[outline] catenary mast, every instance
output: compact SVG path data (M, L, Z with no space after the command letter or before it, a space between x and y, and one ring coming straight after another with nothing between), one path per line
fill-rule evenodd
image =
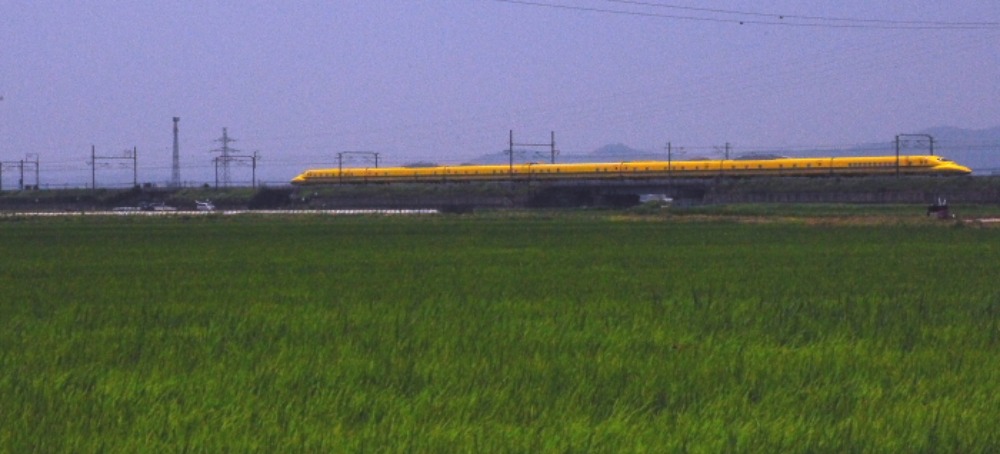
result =
M173 117L173 145L172 166L172 170L170 186L176 188L181 186L180 169L179 144L178 123L180 119L179 117Z

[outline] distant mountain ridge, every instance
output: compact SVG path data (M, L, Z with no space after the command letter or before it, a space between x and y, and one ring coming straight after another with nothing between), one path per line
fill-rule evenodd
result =
M1000 127L976 130L945 126L940 126L926 129L901 138L900 154L926 154L930 152L929 141L917 135L930 135L934 140L934 153L949 158L980 172L1000 172ZM865 156L895 154L895 141L866 143L841 149L761 150L738 150L731 154L732 158L750 155L783 155L793 157L816 157ZM636 149L621 143L607 144L586 154L558 154L555 161L559 163L643 161L648 160L667 160L667 152ZM514 163L534 162L547 163L551 160L550 151L514 149ZM507 164L510 158L505 150L475 158L467 164ZM717 159L721 157L719 152L697 153L676 151L672 159Z

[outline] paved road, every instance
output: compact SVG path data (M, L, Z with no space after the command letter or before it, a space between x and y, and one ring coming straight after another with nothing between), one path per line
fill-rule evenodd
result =
M22 212L10 211L0 212L0 216L57 217L64 216L196 216L219 215L241 215L245 214L262 215L426 215L440 213L435 209L415 209L401 210L379 209L347 209L343 210L226 210L204 211L74 211L52 212Z

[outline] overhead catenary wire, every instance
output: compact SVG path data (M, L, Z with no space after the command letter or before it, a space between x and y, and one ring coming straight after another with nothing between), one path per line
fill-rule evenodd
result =
M602 0L606 2L660 8L734 15L742 15L756 17L763 17L782 20L804 20L838 22L850 23L849 22L876 24L911 25L969 27L1000 27L1000 22L966 22L944 21L900 20L865 18L853 18L826 16L798 15L793 14L756 12L750 11L685 6L648 1L630 0Z
M1000 22L962 22L873 19L853 19L849 18L749 12L706 8L686 7L649 2L622 0L604 0L613 3L647 7L673 8L712 14L699 16L695 15L669 14L647 10L635 10L617 9L555 3L537 0L493 0L497 2L543 8L604 14L634 16L674 20L710 22L743 25L799 27L841 29L911 30L1000 30ZM718 16L719 14L730 15L745 15L747 18Z

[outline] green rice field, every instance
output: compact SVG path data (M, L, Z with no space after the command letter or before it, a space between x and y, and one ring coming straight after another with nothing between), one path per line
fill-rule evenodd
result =
M921 212L876 219L850 214L791 216L771 212L718 216L609 211L410 216L342 216L0 217L0 452L1000 452L1000 229L987 224L927 220Z

